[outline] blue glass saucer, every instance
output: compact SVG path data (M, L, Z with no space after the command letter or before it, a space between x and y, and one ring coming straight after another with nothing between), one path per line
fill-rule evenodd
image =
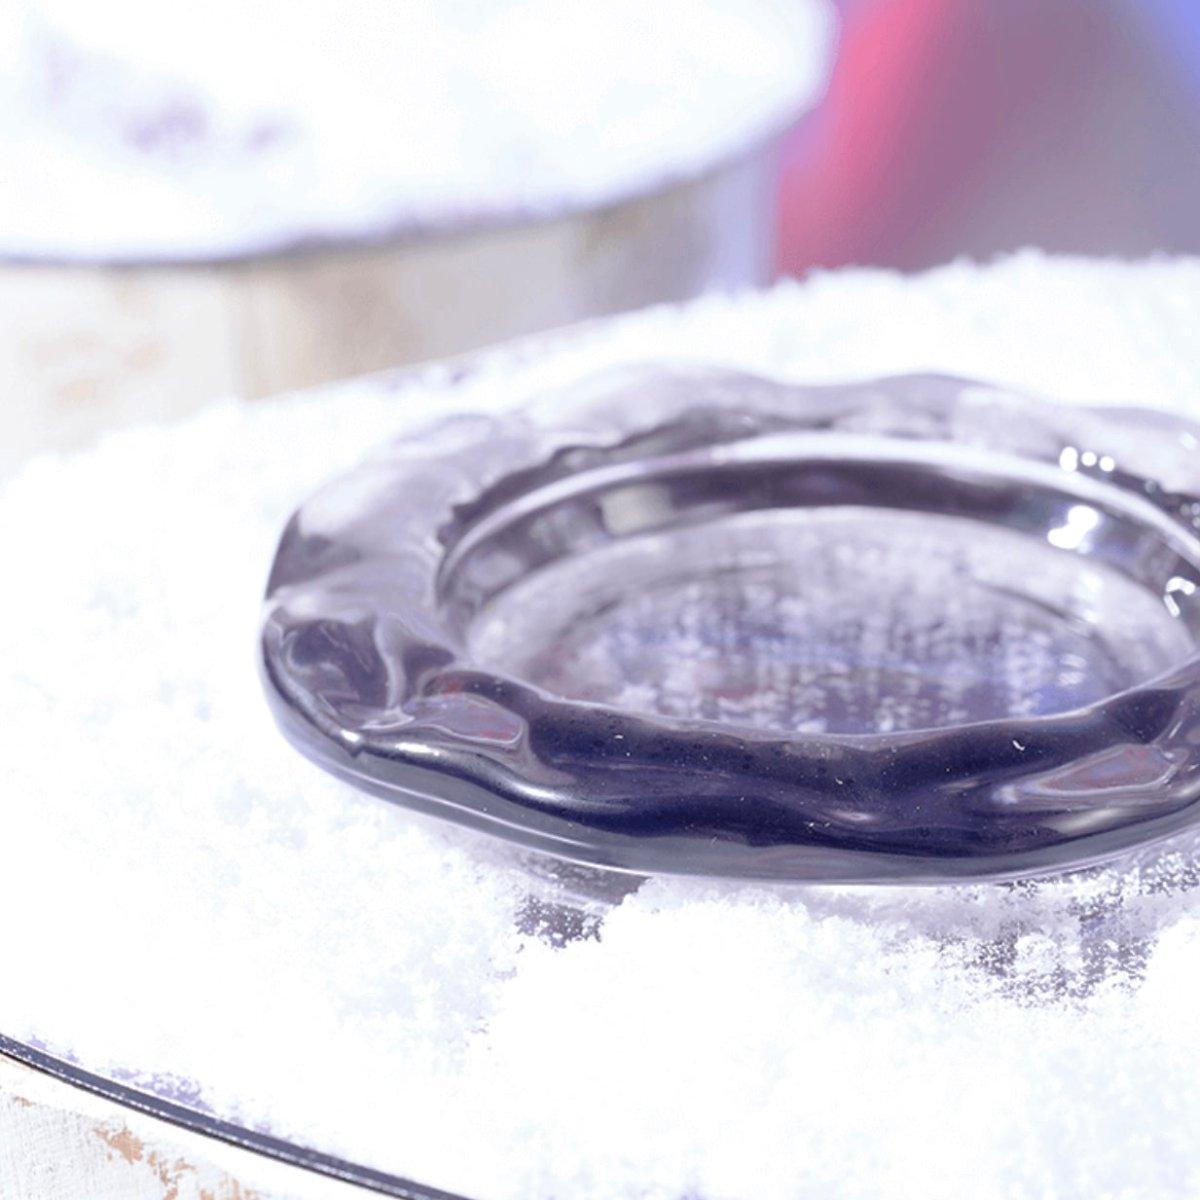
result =
M917 375L852 385L804 387L727 372L642 368L606 374L513 415L461 417L394 444L309 499L285 528L269 580L261 647L267 693L284 734L320 766L379 796L570 862L625 871L775 880L921 883L1010 878L1083 866L1182 829L1200 818L1200 428L1157 412L1060 407L969 380Z

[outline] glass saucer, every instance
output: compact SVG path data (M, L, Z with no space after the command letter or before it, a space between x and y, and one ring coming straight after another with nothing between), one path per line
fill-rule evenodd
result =
M370 792L568 862L622 871L801 881L922 883L1011 878L1083 866L1189 826L1200 810L1200 428L1156 412L1060 407L968 380L918 375L850 385L805 387L727 372L642 368L603 375L515 414L462 417L392 445L312 497L286 526L269 581L261 649L268 696L285 735L320 766Z

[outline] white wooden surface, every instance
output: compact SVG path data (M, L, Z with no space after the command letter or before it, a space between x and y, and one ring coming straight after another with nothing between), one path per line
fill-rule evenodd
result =
M76 1089L0 1055L0 1199L5 1200L319 1200L363 1200L372 1193L183 1130Z

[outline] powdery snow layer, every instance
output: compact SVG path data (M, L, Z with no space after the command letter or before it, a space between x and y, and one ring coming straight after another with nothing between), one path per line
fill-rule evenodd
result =
M1200 262L1101 263L1023 255L988 268L955 265L918 278L854 271L756 295L634 314L519 360L500 350L464 379L440 369L396 388L375 381L258 407L218 406L183 425L120 434L80 457L35 461L0 492L0 539L6 584L0 596L0 1030L74 1055L85 1066L200 1099L221 1115L480 1200L580 1197L729 1198L1184 1198L1200 1193L1200 874L1188 839L1079 877L1024 885L932 889L758 888L650 880L605 917L598 935L558 947L519 930L528 883L486 851L328 779L285 747L266 714L253 666L257 605L274 539L289 510L321 479L418 418L465 409L497 409L606 365L655 358L711 362L821 381L929 368L967 373L1073 400L1150 403L1200 413Z
M222 256L315 239L382 236L487 220L552 215L617 199L693 175L778 133L817 97L832 55L833 20L827 0L289 0L213 0L195 7L152 0L12 0L0 14L0 146L8 182L0 191L0 255L137 258Z

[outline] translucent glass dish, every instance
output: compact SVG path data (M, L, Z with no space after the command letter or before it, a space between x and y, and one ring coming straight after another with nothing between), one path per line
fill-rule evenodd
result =
M1200 428L1156 412L1061 407L967 380L919 375L851 385L805 387L731 373L644 368L608 374L516 414L460 418L391 445L305 503L285 528L269 582L261 649L268 694L285 735L320 766L383 798L499 837L547 860L613 870L785 881L938 883L963 879L1010 879L1084 866L1190 826L1200 797Z

